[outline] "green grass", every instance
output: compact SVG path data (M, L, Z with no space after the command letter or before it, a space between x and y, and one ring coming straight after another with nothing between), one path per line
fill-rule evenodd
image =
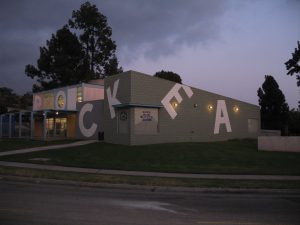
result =
M42 178L60 180L95 183L120 184L140 185L153 186L182 187L205 188L232 188L241 189L239 188L248 189L300 189L300 181L273 181L251 180L234 180L212 179L199 179L177 178L168 178L150 177L128 176L107 175L91 174L84 173L66 172L61 172L41 170L31 169L18 168L0 167L0 174L17 176L35 178Z
M164 144L140 146L126 146L101 143L95 143L83 146L48 151L1 157L0 160L38 163L29 159L36 158L49 158L50 160L46 162L39 162L47 164L80 167L106 169L145 171L174 172L185 173L206 173L229 174L267 174L290 175L300 175L300 153L269 152L257 151L257 140L232 140L231 141L204 143L184 143Z
M52 145L65 144L70 143L75 141L73 140L59 140L47 141L37 140L33 140L18 138L2 138L4 139L0 139L0 152L14 150L20 149L37 147L44 146Z

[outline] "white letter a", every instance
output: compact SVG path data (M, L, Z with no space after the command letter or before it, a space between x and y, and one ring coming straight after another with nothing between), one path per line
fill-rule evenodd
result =
M227 111L227 109L226 105L225 100L218 100L217 103L216 117L214 129L214 134L219 134L220 126L221 124L225 124L227 132L232 132L230 123Z

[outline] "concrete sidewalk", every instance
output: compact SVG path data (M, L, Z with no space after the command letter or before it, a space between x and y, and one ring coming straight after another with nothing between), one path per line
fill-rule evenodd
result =
M300 176L292 176L270 175L240 175L206 174L197 174L175 173L148 172L136 171L109 170L85 168L70 167L47 165L43 165L27 163L9 162L0 161L0 166L10 167L25 168L44 170L64 172L75 172L96 174L105 175L115 175L138 176L154 177L175 178L182 178L205 179L214 179L237 180L277 180L288 181L286 180L295 181L300 181Z
M42 151L48 150L55 149L67 148L72 147L85 145L93 143L98 142L98 140L84 140L86 141L81 141L73 142L68 144L54 145L37 147L24 149L14 150L2 152L0 152L0 156L4 156L11 155L27 153L31 152Z

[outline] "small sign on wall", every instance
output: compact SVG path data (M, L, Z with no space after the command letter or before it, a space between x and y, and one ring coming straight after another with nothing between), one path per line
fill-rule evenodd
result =
M142 108L138 107L134 109L134 118L135 123L134 130L135 134L155 134L157 133L158 117L158 109L156 108Z
M143 122L149 121L149 122L153 120L153 116L151 115L151 111L147 110L144 111L143 109L142 114L140 117L141 118Z

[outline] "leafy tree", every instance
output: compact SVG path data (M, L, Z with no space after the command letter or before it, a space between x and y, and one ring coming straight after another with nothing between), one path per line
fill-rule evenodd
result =
M111 75L122 72L122 68L118 66L118 61L115 54L116 48L115 42L111 40L112 31L111 27L107 23L107 18L97 10L99 9L95 5L91 5L88 1L87 3L82 4L79 10L73 11L72 15L72 19L69 20L69 26L76 29L76 33L79 33L79 38L83 47L85 53L84 57L89 66L89 71L91 74L92 78L99 78Z
M298 48L295 48L294 54L293 52L292 54L292 58L285 62L286 68L288 71L287 75L291 75L292 76L293 74L297 74L296 76L297 82L297 86L300 86L300 64L299 66L300 60L300 43L298 40ZM298 107L300 107L300 101L298 101Z
M18 98L20 98L20 102L19 106L21 109L25 109L32 106L33 100L33 96L31 92L28 92L23 95Z
M55 35L53 34L51 39L46 43L47 47L40 47L40 56L37 62L37 68L32 65L27 65L25 69L25 73L32 78L37 78L38 85L36 84L34 85L33 90L36 91L46 90L63 86L75 84L81 81L85 81L91 78L85 73L84 68L85 64L82 60L83 56L83 50L79 41L75 34L71 33L71 32L67 26L62 27L64 28L58 30Z
M287 75L300 74L300 64L299 66L300 58L300 43L298 40L298 48L295 48L294 54L293 52L292 54L292 58L285 62L286 68L288 71ZM300 75L296 75L297 80L297 86L300 86Z
M0 87L0 114L5 113L7 112L7 108L10 107L20 109L26 109L31 106L32 106L32 94L28 92L23 95L20 96L15 93L14 92L12 89L5 87Z
M8 112L7 111L7 107L13 107L18 108L19 104L19 99L18 95L15 94L12 89L5 87L0 87L0 114Z
M179 75L175 73L170 71L166 71L162 70L163 71L157 72L153 75L156 77L157 77L168 80L176 82L181 84L182 83L182 79L181 79L180 75Z
M300 109L294 110L296 109L292 109L289 113L289 118L288 122L289 134L292 135L300 135Z
M261 125L262 129L278 129L282 130L282 133L285 134L286 124L287 126L288 115L289 109L288 105L285 100L285 96L279 88L279 86L274 78L270 75L266 75L264 83L262 84L262 88L258 89L259 104L261 108Z

